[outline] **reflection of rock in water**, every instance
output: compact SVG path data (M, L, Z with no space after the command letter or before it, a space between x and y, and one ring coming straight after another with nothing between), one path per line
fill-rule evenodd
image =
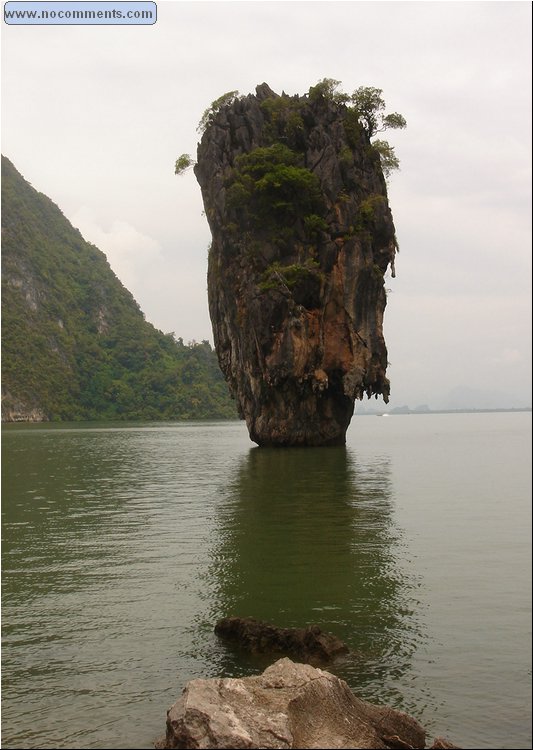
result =
M214 578L213 587L218 593L212 612L212 624L222 616L252 616L285 627L298 627L313 622L342 639L357 656L354 661L351 657L333 670L359 690L366 684L377 681L381 691L388 678L396 679L409 668L411 654L420 635L412 594L413 582L404 575L398 563L398 554L401 549L401 532L393 523L388 458L378 459L369 466L358 466L356 458L343 447L303 449L252 449L239 466L226 500L219 508L220 543L213 549L210 577ZM235 662L227 665L227 674L235 674ZM253 662L250 657L242 666L245 672Z

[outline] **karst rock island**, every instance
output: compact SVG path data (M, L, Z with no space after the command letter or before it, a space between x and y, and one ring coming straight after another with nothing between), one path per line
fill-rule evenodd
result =
M386 301L384 276L389 265L393 274L397 246L381 159L357 111L322 85L313 86L305 96L276 95L266 83L257 87L255 95L236 97L236 91L224 96L206 116L194 171L200 186L212 237L208 265L208 299L218 360L253 441L262 446L319 446L344 444L356 399L379 394L388 402L387 351L383 334L383 318Z

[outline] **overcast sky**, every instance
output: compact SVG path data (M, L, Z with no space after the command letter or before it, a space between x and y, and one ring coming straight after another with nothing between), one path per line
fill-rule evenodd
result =
M401 170L390 177L389 198L400 246L395 279L385 279L390 292L385 317L385 336L390 355L391 406L531 406L531 4L527 2L253 2L158 2L158 20L154 26L2 26L2 151L33 186L50 197L84 236L105 252L114 271L138 301L149 322L186 340L212 340L206 293L207 249L211 238L193 172L176 178L173 161L184 151L196 155L198 120L212 101L231 89L247 95L265 80L277 93L302 94L323 77L338 79L347 93L362 85L382 88L388 111L399 111L407 120L407 129L386 134L401 161Z

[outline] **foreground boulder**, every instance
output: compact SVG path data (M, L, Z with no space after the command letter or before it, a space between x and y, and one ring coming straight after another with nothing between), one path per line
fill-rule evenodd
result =
M344 681L327 672L283 658L265 670L262 675L242 678L198 679L190 681L182 695L167 713L166 736L155 744L159 748L425 748L425 731L415 719L397 710L366 703L355 696ZM437 747L454 747L440 739Z
M220 620L215 627L215 632L219 637L236 644L240 647L252 653L280 653L292 656L300 661L308 663L319 663L329 661L336 657L349 651L348 647L334 635L324 632L316 625L311 625L305 628L282 628L251 618L230 617Z
M215 344L220 365L253 441L261 445L342 445L354 410L354 400L381 394L387 403L390 387L386 376L387 352L383 335L383 316L386 303L384 276L389 266L393 272L397 242L379 155L352 109L317 92L302 96L278 95L263 83L254 94L235 99L211 115L199 146L195 169L212 235L208 266L208 297Z

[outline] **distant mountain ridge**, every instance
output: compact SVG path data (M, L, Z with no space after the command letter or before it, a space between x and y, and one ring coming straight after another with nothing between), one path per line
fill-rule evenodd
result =
M207 341L186 345L171 334L164 334L148 323L133 297L111 270L104 253L84 239L49 198L35 190L18 172L10 161L2 155L2 421L45 421L52 420L237 418L236 410L218 366L216 355Z

